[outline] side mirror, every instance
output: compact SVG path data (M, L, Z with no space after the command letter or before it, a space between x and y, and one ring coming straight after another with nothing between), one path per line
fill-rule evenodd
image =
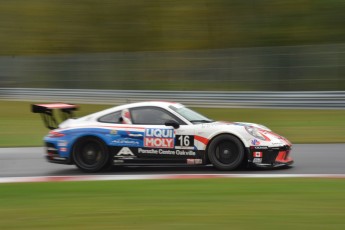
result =
M165 126L171 126L175 129L178 129L180 127L179 123L173 120L169 120L165 122Z

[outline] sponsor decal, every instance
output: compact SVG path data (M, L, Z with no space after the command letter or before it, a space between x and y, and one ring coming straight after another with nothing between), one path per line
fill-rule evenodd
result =
M194 156L197 154L193 151L183 150L176 150L176 155L185 156Z
M159 149L158 153L159 152L158 154L161 155L175 155L175 151L173 150L165 150Z
M115 135L117 134L117 130L110 130L110 134Z
M201 128L209 128L216 127L222 125L221 123L215 122L213 123L203 123L201 126Z
M141 139L141 141L144 133L142 132L134 131L118 130L117 130L117 136L119 136L123 138L130 138Z
M202 159L187 159L187 164L191 165L202 164Z
M172 129L161 129L149 128L145 130L144 145L145 147L156 148L174 148L174 130Z
M60 147L67 147L68 143L67 141L58 141L58 144L56 144Z
M158 154L158 150L156 149L145 149L139 148L138 151L138 153L151 154Z
M252 145L260 145L260 141L256 139L253 139L251 142Z
M140 141L131 139L120 139L116 140L113 140L112 143L114 143L115 146L122 146L133 147L137 147L141 146L141 145Z
M258 158L262 158L263 154L262 152L253 152L253 157Z
M283 145L283 143L279 142L271 142L272 145Z
M251 146L251 149L259 150L264 149L268 149L268 146Z
M67 148L63 147L61 147L60 150L62 152L67 152Z
M185 156L195 156L196 154L196 152L195 151L187 150L179 150L161 149L146 149L138 148L138 153L147 154L164 155L168 155Z
M253 161L253 163L262 163L262 158L254 158Z
M134 156L134 155L131 150L127 147L123 147L116 155L117 156Z

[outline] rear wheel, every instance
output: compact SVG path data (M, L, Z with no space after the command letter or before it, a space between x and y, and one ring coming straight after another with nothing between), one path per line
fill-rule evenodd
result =
M97 138L93 137L85 137L77 142L74 149L73 154L73 159L77 167L86 172L97 172L107 167L110 162L108 149L104 143L104 142Z
M240 166L244 158L245 152L242 142L235 136L225 134L215 137L210 144L208 150L208 157L210 161L217 169L222 170L233 170Z

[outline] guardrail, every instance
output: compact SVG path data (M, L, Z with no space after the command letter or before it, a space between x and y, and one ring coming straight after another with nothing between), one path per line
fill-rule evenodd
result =
M5 100L39 101L43 102L50 101L57 101L77 103L118 104L151 100L163 100L179 102L189 106L201 107L228 108L310 108L333 109L345 109L345 91L295 91L291 92L265 91L248 91L244 92L238 91L159 91L133 90L107 90L75 89L17 88L0 88L0 99Z

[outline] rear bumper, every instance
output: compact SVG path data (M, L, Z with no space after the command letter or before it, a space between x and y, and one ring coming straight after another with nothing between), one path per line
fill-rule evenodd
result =
M267 168L271 168L288 166L293 164L294 163L293 159L289 156L291 151L291 146L286 145L284 146L277 147L257 146L251 146L248 150L248 162L253 165L258 167Z
M70 158L60 156L60 155L57 148L56 147L53 143L46 143L46 154L45 158L46 158L48 162L52 163L65 164L72 164L72 162Z

